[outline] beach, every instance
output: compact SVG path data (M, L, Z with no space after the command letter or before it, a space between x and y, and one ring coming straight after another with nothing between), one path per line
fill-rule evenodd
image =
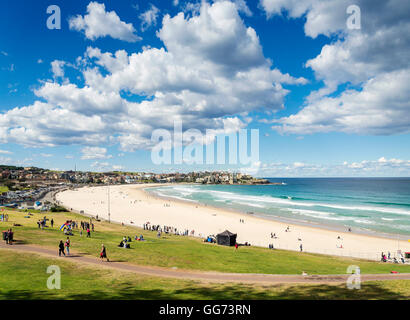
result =
M242 244L247 242L254 246L268 247L270 243L277 249L300 251L301 247L304 252L353 257L374 260L380 260L382 252L386 253L390 252L392 257L396 255L398 248L403 252L410 252L410 242L355 233L329 230L322 228L287 223L200 204L195 202L182 201L157 197L143 190L152 187L158 187L158 184L140 184L138 185L122 185L94 187L86 187L61 192L56 195L56 200L68 209L108 220L108 189L110 196L110 219L114 222L141 227L148 222L152 225L169 226L176 228L180 231L188 230L193 231L195 236L204 238L209 235L215 235L226 230L238 234L237 241ZM275 234L277 238L272 238L270 234ZM289 232L285 231L289 226Z

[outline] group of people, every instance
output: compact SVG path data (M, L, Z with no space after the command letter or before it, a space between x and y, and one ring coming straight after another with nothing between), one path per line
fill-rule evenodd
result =
M277 233L271 232L270 234L270 238L273 239L278 239L277 235L275 234ZM303 244L301 243L300 242L299 247L300 252L303 252ZM268 248L270 249L274 249L274 247L273 243L269 243L271 244L268 244ZM288 225L287 228L285 230L286 233L291 232L290 228ZM302 239L300 238L297 239L299 240L297 241L302 242Z
M386 255L383 251L381 254L381 260L382 262L393 261L395 263L399 263L399 259L403 264L406 263L406 262L401 252L398 252L398 257L393 257L393 259L392 260L391 255L389 251L387 257Z
M49 219L48 220L46 216L44 216L43 219L42 219L37 222L38 226L38 228L44 229L46 226L46 224ZM53 225L52 226L53 228Z
M13 239L14 234L11 228L9 229L8 230L3 232L3 239L6 243L7 244L12 245Z
M118 246L118 247L125 248L131 248L130 246L130 242L132 242L132 241L131 237L127 236L128 237L124 236L122 240ZM137 241L145 241L144 236L141 234L140 236L136 235L135 234L134 240Z
M131 248L130 246L130 242L132 242L131 238L128 236L129 237L124 236L119 245L118 246L118 247L125 248Z
M62 253L66 257L65 250L67 251L67 255L70 255L70 250L71 242L68 236L67 239L64 244L62 240L61 239L58 248L59 246L59 255L60 257Z
M61 239L58 246L59 250L59 253L58 251L59 256L63 255L66 256L65 251L66 249L68 257L70 254L71 241L70 240L68 236L67 239L64 243ZM100 258L101 260L106 259L107 262L109 262L107 255L106 249L103 243L102 246L100 253Z
M81 236L83 235L83 231L85 231L87 235L87 237L91 237L91 231L94 232L94 225L91 221L90 219L90 222L81 221L80 224L80 228L79 227L79 225L77 221L69 220L67 220L65 224L64 233L66 235L73 235L72 230L77 229L80 229L80 237Z
M94 225L91 221L89 222L81 221L80 226L81 224L81 229L84 230L88 230L88 229L92 230L93 233L94 231Z
M195 234L195 230L188 231L190 230L186 229L182 231L178 230L176 227L168 226L153 225L148 222L142 225L144 230L153 231L157 231L158 238L159 236L160 238L162 231L166 234L172 234L182 236L187 236L189 235L194 236Z

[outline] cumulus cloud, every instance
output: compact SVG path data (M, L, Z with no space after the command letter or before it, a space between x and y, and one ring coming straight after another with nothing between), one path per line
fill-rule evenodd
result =
M410 160L394 159L396 158L388 159L382 157L377 160L365 160L358 162L350 162L346 161L341 164L316 164L300 162L288 163L279 162L267 163L263 163L259 166L257 174L258 176L269 177L312 177L325 176L330 177L353 176L359 176L363 177L370 176L405 176L410 174Z
M317 0L300 1L292 0L261 0L260 4L269 16L286 14L291 18L307 17L304 27L306 35L314 38L319 35L334 36L336 40L324 46L318 56L307 61L306 66L315 72L316 79L324 82L324 87L310 94L303 109L295 115L280 119L274 128L283 133L305 133L338 131L365 134L392 134L409 132L410 120L406 115L410 108L408 77L410 69L408 54L410 47L410 22L408 18L410 14L410 4L399 0L383 1L360 0L355 2L361 12L361 30L352 30L347 28L346 21L348 17L346 10L352 2L346 0L337 0L333 1ZM341 85L345 85L347 89L336 95Z
M410 69L383 74L366 82L361 91L355 90L346 90L340 96L334 97L325 97L308 105L296 114L276 120L280 125L274 125L272 128L282 133L305 134L320 132L327 132L336 131L348 133L382 135L388 135L408 132L410 128L409 106L410 96L409 84L410 82Z
M106 162L95 161L90 165L94 170L99 171L109 171L107 170L119 171L124 169L124 167L120 165L111 165L110 163Z
M78 15L69 19L69 26L71 30L83 32L87 38L94 41L98 38L109 36L115 39L131 42L135 42L142 39L137 34L135 29L131 23L126 23L120 20L119 16L118 16L115 11L106 12L105 5L97 2L90 2L87 8L87 14L83 16Z
M151 4L149 9L143 13L141 13L139 17L142 21L141 26L141 30L144 31L149 28L149 27L154 26L157 24L157 20L158 16L160 10L152 4Z
M83 160L98 159L105 159L112 158L112 156L111 155L107 155L107 150L106 148L96 147L85 147L81 149L82 155L81 159Z
M64 69L65 61L55 60L51 62L51 64L53 76L55 79L60 78L64 78Z
M77 67L84 76L85 83L82 87L67 81L62 84L47 81L34 91L39 100L28 106L13 109L0 115L0 142L12 142L28 145L50 146L54 145L77 144L93 147L102 144L120 144L122 150L128 151L152 147L151 134L157 128L173 130L174 121L183 121L184 130L191 128L200 130L213 129L219 134L226 132L234 132L244 127L252 120L247 116L250 112L261 110L277 111L283 107L283 100L288 92L282 85L287 84L297 85L307 83L305 78L295 78L276 69L269 60L264 57L259 39L254 29L245 25L238 13L237 5L230 1L218 1L211 5L204 2L198 15L187 16L182 12L173 17L166 14L157 35L165 46L161 48L144 47L140 52L129 53L124 50L113 52L103 52L98 48L88 47L83 57L79 57Z
M12 158L0 156L0 163L4 165L16 165L16 162L11 159Z
M13 152L6 150L0 150L0 154L13 154Z

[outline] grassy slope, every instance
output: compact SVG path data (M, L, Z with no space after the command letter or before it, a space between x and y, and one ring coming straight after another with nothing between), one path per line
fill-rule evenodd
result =
M410 280L400 281L373 282L363 284L361 290L348 290L345 285L273 285L269 286L234 284L204 284L192 281L165 279L154 277L149 277L103 269L97 269L69 262L69 258L65 261L41 257L31 254L20 254L7 250L0 250L0 299L14 300L19 299L148 299L216 299L220 300L251 299L410 299ZM58 265L61 270L61 290L50 290L46 288L47 278L51 275L46 273L47 267L51 265Z
M294 274L299 274L303 271L313 274L344 274L348 266L353 264L361 266L362 273L389 273L392 269L401 272L410 272L410 266L395 265L314 254L294 252L253 247L241 247L236 251L232 248L207 244L198 239L169 235L164 236L160 239L156 238L156 233L145 231L139 228L123 226L104 222L95 222L96 232L92 234L92 238L80 237L78 231L71 237L72 250L97 257L102 243L106 245L109 258L144 265L152 265L164 267L177 267L181 269L247 273ZM36 244L49 247L57 250L58 241L65 239L63 232L58 230L60 225L68 219L87 220L82 216L70 213L36 213L29 219L23 217L28 213L14 211L9 211L9 223L0 222L1 231L12 226L15 232L15 239L31 244ZM143 242L131 242L131 249L118 248L117 246L123 236L133 236L142 233L147 240ZM54 229L48 228L44 230L39 229L36 222L45 215L55 221ZM21 227L13 227L14 222L20 224Z

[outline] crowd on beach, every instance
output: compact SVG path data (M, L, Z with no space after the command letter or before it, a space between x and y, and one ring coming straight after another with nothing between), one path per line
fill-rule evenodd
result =
M386 257L386 255L383 251L381 254L381 261L384 262L392 262L397 264L400 260L404 265L406 263L405 259L402 253L400 252L397 253L397 257L391 257L391 253L389 251Z
M144 230L153 231L157 231L159 236L160 236L163 231L166 234L172 234L182 236L189 236L187 235L195 236L195 230L193 230L189 231L189 229L181 230L179 230L175 227L169 226L153 225L149 222L146 223L142 225Z

